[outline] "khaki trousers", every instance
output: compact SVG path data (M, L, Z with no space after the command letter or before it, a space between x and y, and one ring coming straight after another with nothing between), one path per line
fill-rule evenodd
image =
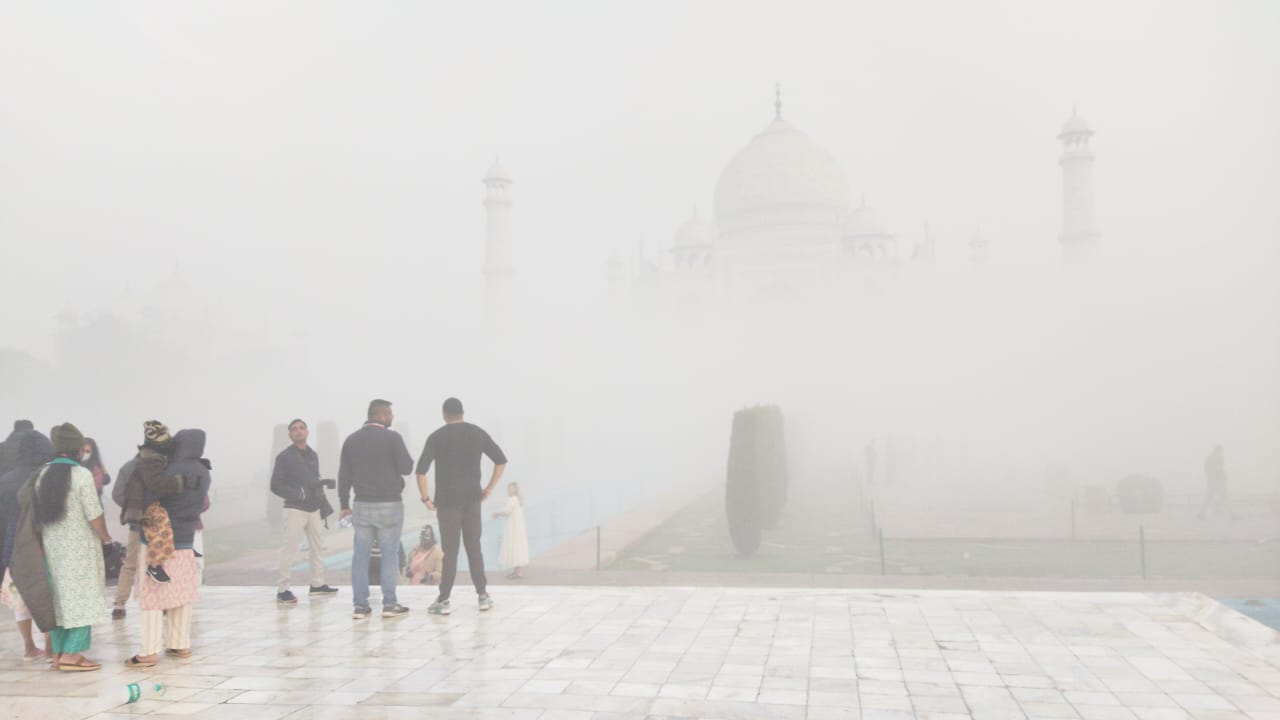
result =
M129 530L124 561L118 579L117 591L114 603L114 609L124 609L129 599L135 583L140 545L140 533L135 530Z
M325 569L322 560L324 550L321 532L321 520L319 511L308 512L291 508L284 508L285 541L281 550L277 590L282 593L290 588L291 568L300 546L301 539L305 533L309 549L310 575L310 585L314 587L325 585L324 573Z

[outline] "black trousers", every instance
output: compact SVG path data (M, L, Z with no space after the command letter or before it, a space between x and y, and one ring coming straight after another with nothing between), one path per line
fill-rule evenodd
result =
M481 503L477 500L463 505L438 507L437 514L440 527L442 551L444 555L441 581L439 587L439 601L449 600L457 573L460 539L467 556L472 581L478 594L486 593L487 583L480 541L482 517Z

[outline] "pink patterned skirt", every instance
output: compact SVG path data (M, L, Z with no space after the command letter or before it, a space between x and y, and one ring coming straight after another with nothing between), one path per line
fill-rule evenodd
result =
M169 583L158 583L147 575L142 566L137 574L136 587L141 610L164 610L193 604L198 596L200 574L196 558L192 549L178 549L173 556L161 565L170 578ZM139 559L141 561L146 557L144 549Z

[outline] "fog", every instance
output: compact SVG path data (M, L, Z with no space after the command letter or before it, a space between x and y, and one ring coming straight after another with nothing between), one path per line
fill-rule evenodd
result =
M31 417L40 429L68 419L101 442L109 465L126 461L146 419L207 428L216 484L263 487L274 427L296 416L354 431L372 397L391 399L415 456L451 394L501 440L530 504L534 550L675 487L722 481L733 410L758 403L779 404L787 415L793 483L857 475L868 442L915 447L901 480L921 509L973 494L1040 496L1048 468L1061 467L1075 485L1107 485L1130 473L1157 476L1172 493L1202 493L1204 455L1222 443L1234 493L1274 493L1280 471L1280 46L1280 7L1273 3L707 3L263 4L13 4L0 6L0 419ZM848 207L873 206L896 244L896 260L835 270L790 256L765 256L742 282L723 258L703 280L690 280L676 269L672 241L691 213L715 221L717 178L776 114L815 141L845 172ZM1062 130L1075 109L1091 126L1098 257L1077 266L1064 261ZM486 315L498 281L486 276L486 171L496 159L510 175L510 307ZM986 261L974 261L973 237L986 242ZM973 516L962 531L977 533L990 518ZM932 241L932 261L915 252Z

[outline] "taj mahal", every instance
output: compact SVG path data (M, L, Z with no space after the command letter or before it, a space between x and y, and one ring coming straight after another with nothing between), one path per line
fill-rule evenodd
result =
M814 300L918 281L935 262L935 244L928 232L907 244L865 201L853 202L845 169L824 146L784 118L781 93L775 93L773 119L726 163L715 184L713 216L705 217L696 211L675 230L674 238L661 260L613 255L608 264L609 307L614 317L663 308L687 309L719 303L735 305ZM1094 209L1092 134L1091 126L1074 111L1057 136L1061 144L1062 198L1061 230L1058 237L1064 265L1086 268L1095 262L1100 236ZM484 177L487 237L484 273L490 317L505 316L512 302L511 175L496 160ZM979 230L966 241L968 261L976 265L986 262L992 249Z

